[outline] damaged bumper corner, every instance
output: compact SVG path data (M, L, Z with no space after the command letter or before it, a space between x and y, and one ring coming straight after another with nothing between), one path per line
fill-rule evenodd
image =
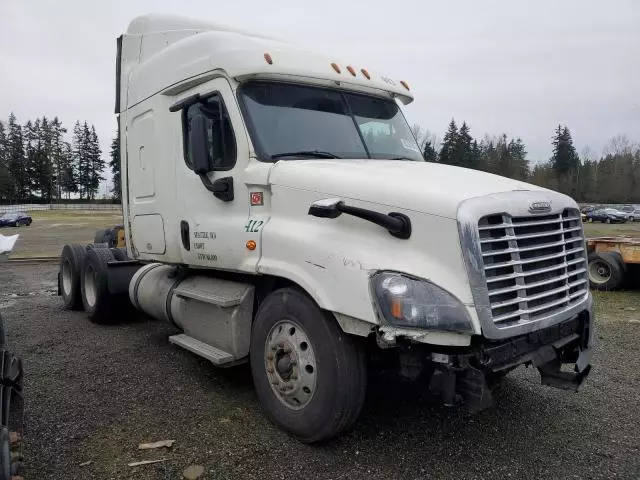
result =
M591 299L588 307L573 318L550 327L506 340L498 342L481 341L470 351L456 354L430 353L430 361L436 366L429 386L433 392L441 395L445 404L454 404L463 401L471 410L481 410L493 404L491 389L492 383L520 365L530 365L538 369L543 385L569 390L577 391L590 372L594 333L594 318Z

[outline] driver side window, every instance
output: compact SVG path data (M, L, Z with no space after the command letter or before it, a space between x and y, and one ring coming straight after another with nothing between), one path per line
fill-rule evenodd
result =
M222 171L232 169L236 162L237 153L236 142L228 112L220 94L217 92L191 105L183 111L183 133L184 155L185 162L191 170L194 164L191 154L190 139L191 121L194 115L199 112L205 118L208 142L209 165L215 170Z

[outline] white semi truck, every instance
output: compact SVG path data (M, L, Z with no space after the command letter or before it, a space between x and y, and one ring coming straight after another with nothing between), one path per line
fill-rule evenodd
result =
M84 309L93 321L106 322L121 318L118 308L129 302L152 317L175 325L182 333L170 337L171 342L224 367L250 361L258 398L273 422L307 443L329 438L354 425L365 397L370 351L396 364L401 375L421 380L448 404L465 403L474 410L491 405L491 384L520 364L537 367L544 384L576 390L589 372L594 325L583 231L578 205L567 196L518 181L467 169L425 162L398 104L413 101L408 83L360 65L307 51L296 45L200 21L174 17L146 16L135 19L117 42L116 107L120 125L122 192L126 251L99 245L66 245L62 251L59 285L67 309Z

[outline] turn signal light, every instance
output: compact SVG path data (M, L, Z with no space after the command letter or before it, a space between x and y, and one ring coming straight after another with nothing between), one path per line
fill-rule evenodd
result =
M255 250L257 245L255 241L254 240L250 240L246 242L246 248L251 251Z
M350 74L351 73L354 77L356 76L356 72L354 68L352 66L348 66L346 67Z
M369 73L366 69L362 68L364 69L361 69L362 74L368 79L370 79L371 78Z
M399 319L403 318L402 317L402 304L397 300L393 300L391 304L391 314L394 318Z
M269 53L265 53L264 56L265 61L270 65L274 64L272 58Z
M339 66L335 63L331 63L332 68L339 74L341 73L341 70Z

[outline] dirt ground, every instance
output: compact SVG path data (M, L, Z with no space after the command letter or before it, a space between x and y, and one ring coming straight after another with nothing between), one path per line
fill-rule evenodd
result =
M218 370L208 362L169 343L168 336L175 332L168 326L135 314L121 316L122 323L102 327L89 322L82 312L66 312L55 294L56 263L20 264L1 263L0 310L6 322L10 344L26 364L26 412L24 449L27 479L178 479L186 466L198 463L206 468L204 479L441 479L640 478L640 291L596 294L598 336L592 373L578 394L541 386L537 371L521 368L510 374L498 392L496 407L478 414L443 407L427 395L423 386L402 384L393 377L371 376L365 408L353 431L324 445L308 446L295 441L270 423L260 410L247 366ZM138 452L138 443L167 439L177 440L172 450ZM162 463L130 468L126 463L146 459L167 459Z

